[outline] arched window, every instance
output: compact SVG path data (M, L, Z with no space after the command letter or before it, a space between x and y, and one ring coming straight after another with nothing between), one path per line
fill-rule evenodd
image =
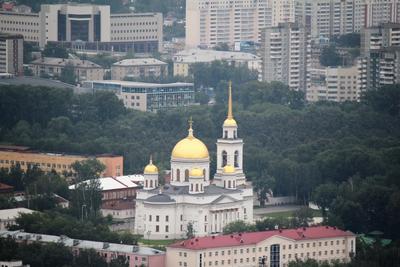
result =
M203 191L203 184L201 184L200 187L201 187L201 191Z
M231 188L231 180L229 180L228 183L228 188Z
M185 171L185 182L189 181L189 171L187 168Z
M145 187L148 187L148 180L145 180Z
M227 165L227 152L226 151L222 151L222 163L221 167L223 167Z
M206 179L206 169L203 169L203 176L205 182Z
M233 183L233 188L236 188L236 184L234 180Z
M176 171L176 181L178 181L179 183L180 179L180 171L178 168Z
M150 186L152 189L153 185L153 180L150 180Z
M238 132L234 131L234 139L238 138L237 137L237 133Z
M239 152L237 151L235 151L234 156L234 167L239 167L238 163L239 157Z
M191 188L190 190L192 193L193 189L193 184L191 184L190 188Z
M199 185L197 183L195 186L195 191L198 192L199 190Z
M224 131L224 139L227 139L228 137L228 131Z

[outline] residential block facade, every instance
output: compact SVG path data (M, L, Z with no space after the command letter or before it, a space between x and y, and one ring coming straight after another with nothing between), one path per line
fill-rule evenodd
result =
M178 242L167 247L167 252L166 267L185 266L189 267L194 266L207 266L252 267L256 266L287 267L290 261L312 259L314 259L320 262L326 261L330 262L336 260L343 262L349 262L351 256L355 255L356 247L356 238L353 233L341 230L334 227L322 226L312 227L293 229L285 229L261 232L245 233L240 233L218 236L198 237L183 241Z
M137 58L133 59L127 59L114 63L111 67L111 79L116 80L122 80L132 78L152 77L157 78L166 76L168 73L168 64L162 61L158 60L154 58Z
M23 36L19 34L20 35L2 34L0 32L0 73L7 73L17 75L23 75Z
M15 146L0 146L0 168L4 168L8 170L13 166L19 165L22 170L26 171L29 166L36 166L46 172L49 172L53 170L62 175L65 173L73 173L73 170L71 166L74 162L86 160L91 158L95 158L105 165L105 169L102 175L105 176L118 176L123 175L123 156L107 155L99 155L93 156L75 155L60 153L49 153L32 150L27 147Z

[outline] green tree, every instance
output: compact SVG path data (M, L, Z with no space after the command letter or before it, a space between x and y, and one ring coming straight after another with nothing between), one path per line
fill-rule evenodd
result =
M76 84L77 80L77 78L75 74L74 67L73 65L68 63L68 64L64 65L66 66L61 70L61 74L59 78L60 80L60 81L71 84Z
M312 199L319 207L321 209L323 218L326 219L327 217L327 209L330 208L333 201L336 198L337 194L337 188L335 185L331 184L322 184L315 189L312 196Z
M44 57L52 57L68 59L68 52L65 48L60 45L52 43L47 43L42 53Z
M342 61L342 60L340 56L336 50L336 47L332 45L325 47L321 50L320 61L321 65L326 66L335 67L340 65Z
M225 234L238 233L247 232L251 232L255 231L255 225L249 224L243 221L239 220L238 221L232 222L228 224L224 227L223 232Z
M194 237L195 236L195 232L194 230L193 223L191 222L189 222L187 226L186 235L187 239L190 239Z

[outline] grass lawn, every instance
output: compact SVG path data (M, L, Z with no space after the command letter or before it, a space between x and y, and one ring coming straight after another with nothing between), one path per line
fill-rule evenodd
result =
M294 211L286 211L282 212L277 212L265 214L264 217L268 217L273 218L283 217L287 218L289 217L293 217L293 215ZM319 210L312 210L313 217L322 217L322 212Z

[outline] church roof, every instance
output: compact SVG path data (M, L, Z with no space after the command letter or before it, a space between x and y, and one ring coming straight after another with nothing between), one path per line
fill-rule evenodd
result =
M176 201L172 199L171 198L171 197L165 194L161 193L162 194L155 195L150 197L145 200L146 202L150 202L165 203L171 203Z
M196 194L196 196L205 195L218 195L234 193L241 191L240 189L233 190L231 189L226 189L222 187L217 186L213 184L209 185L204 187L204 193ZM189 186L177 186L169 184L167 184L162 187L163 193L163 194L170 195L182 195L189 194ZM149 192L156 193L160 190L157 188L152 190Z
M168 247L177 248L183 248L193 250L227 247L240 246L244 246L258 243L274 236L285 238L297 241L304 240L309 240L327 238L333 238L350 236L354 236L354 234L348 231L341 230L335 227L323 226L318 226L316 227L309 227L293 229L289 229L255 232L251 232L227 235L216 236L198 237L188 240L178 242L171 245Z

